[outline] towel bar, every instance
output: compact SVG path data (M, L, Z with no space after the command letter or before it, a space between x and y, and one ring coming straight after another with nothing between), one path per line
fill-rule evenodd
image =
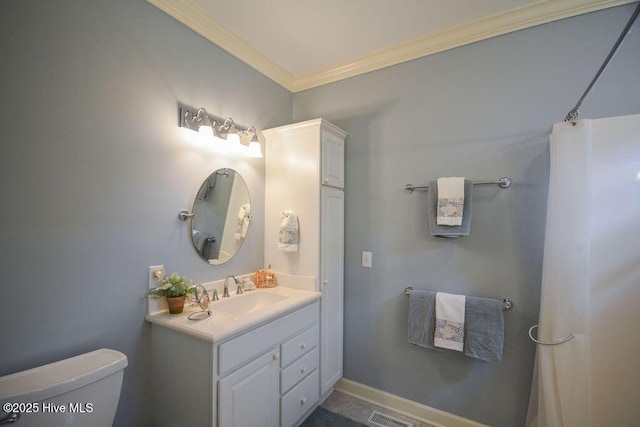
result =
M502 188L508 188L511 184L511 179L508 177L502 177L495 181L473 181L473 185L478 185L495 184ZM407 184L404 188L406 193L410 194L414 192L414 190L419 189L423 189L428 190L430 185L417 185Z
M506 299L502 299L503 306L503 310L509 310L513 307L513 303L512 300L505 298ZM406 288L405 289L405 295L410 296L414 289L412 287L408 287Z

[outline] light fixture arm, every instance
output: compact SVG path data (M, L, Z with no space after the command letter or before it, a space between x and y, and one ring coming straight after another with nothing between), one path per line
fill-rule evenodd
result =
M255 127L251 126L244 132L246 135L251 137L250 141L253 142L259 142L258 138L257 137L257 131Z
M220 135L221 134L238 133L235 123L232 118L226 118L223 123L219 125L216 129ZM216 122L216 126L217 124L219 122Z
M186 127L193 130L189 123L193 124L194 123L201 124L208 116L205 108L199 108L194 115L193 111L189 109L186 110L183 116Z

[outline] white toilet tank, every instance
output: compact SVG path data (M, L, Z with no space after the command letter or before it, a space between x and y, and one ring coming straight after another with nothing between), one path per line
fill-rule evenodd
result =
M15 427L40 426L52 427L65 426L112 426L118 404L122 383L124 369L127 365L127 356L117 351L106 348L31 369L0 377L0 423L13 413L20 415Z

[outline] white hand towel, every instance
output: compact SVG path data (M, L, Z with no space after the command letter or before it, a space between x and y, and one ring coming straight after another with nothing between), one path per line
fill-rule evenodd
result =
M237 221L236 232L234 235L234 239L239 240L244 239L248 230L250 219L250 204L243 204L240 208L238 212Z
M433 346L463 352L464 344L465 300L465 296L438 292L436 295L436 321Z
M295 212L288 210L281 212L280 217L281 222L280 225L278 248L285 252L298 252L299 234L299 227L297 215Z
M462 225L464 201L464 177L449 177L447 178L439 178L437 181L437 193L438 197L437 204L437 225L458 226Z

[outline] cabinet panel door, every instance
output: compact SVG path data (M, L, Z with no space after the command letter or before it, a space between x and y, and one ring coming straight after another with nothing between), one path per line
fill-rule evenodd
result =
M344 188L344 140L323 130L321 138L321 174L322 184L339 188Z
M279 419L279 353L275 349L258 358L244 367L228 375L219 381L219 425L227 427L239 427L254 426L277 427Z
M321 385L321 395L330 389L342 377L343 369L343 322L344 286L344 192L340 190L323 186L322 191L321 251L320 281L322 294L321 305L321 369L320 373Z

